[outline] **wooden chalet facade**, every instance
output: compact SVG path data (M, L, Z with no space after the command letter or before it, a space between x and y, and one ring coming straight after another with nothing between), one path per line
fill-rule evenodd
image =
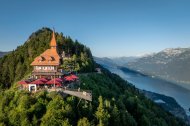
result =
M53 30L52 37L52 38L50 42L50 49L48 49L41 54L40 56L36 57L32 63L31 62L31 66L33 66L32 77L36 79L41 78L50 78L48 79L57 78L61 78L62 74L63 75L62 71L64 70L60 69L59 70L60 65L61 61L60 63L61 58L57 51L57 45L55 37L55 34Z

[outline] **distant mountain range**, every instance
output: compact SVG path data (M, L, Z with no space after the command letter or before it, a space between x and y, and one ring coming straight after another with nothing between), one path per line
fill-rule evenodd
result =
M124 64L129 63L127 62L132 62L136 61L139 57L135 57L134 55L134 57L130 56L131 57L120 57L110 58L112 61L113 62L118 65L121 66Z
M179 83L190 84L190 48L170 48L162 51L141 57L128 57L108 58L107 57L101 58L94 57L96 58L94 58L96 62L104 66L110 66L114 67L121 66L129 68L129 69L137 71L144 74L161 78L172 82Z
M10 52L4 52L0 51L0 58L7 54L8 53Z
M116 65L115 63L112 59L105 57L101 58L97 57L93 57L94 60L99 64L100 64L106 68L109 67L117 67L117 63Z
M129 62L133 62L137 60L139 57L117 57L111 58L105 57L101 58L97 57L94 57L94 60L98 63L102 65L111 66L122 66Z
M148 75L160 77L160 78L175 82L181 83L185 83L189 84L190 82L190 48L169 48L171 49L166 49L160 52L150 55L143 57L131 62L126 63L122 66L124 66L133 70L135 70Z

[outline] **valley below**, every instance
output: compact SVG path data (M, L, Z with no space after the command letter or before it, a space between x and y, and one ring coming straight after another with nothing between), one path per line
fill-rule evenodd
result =
M167 96L171 97L175 99L179 105L177 106L175 110L171 110L174 112L172 112L166 108L169 111L177 116L183 116L190 115L189 109L190 107L190 101L189 103L190 95L190 91L189 89L178 85L171 82L166 81L159 78L148 76L135 71L130 70L125 67L118 67L117 65L100 61L101 60L96 60L96 62L97 62L106 68L113 73L117 74L118 75L124 79L131 83L141 90L145 91L152 92L149 96L153 96L150 99L154 98L155 96ZM159 100L163 101L164 100L160 97L159 98L157 97L158 102ZM166 103L165 102L165 106L167 106L166 104L170 104L172 107L172 103ZM158 94L163 94L161 95L156 95ZM167 102L165 99L164 103L165 101ZM148 94L150 94L149 92ZM182 106L182 110L181 108ZM179 111L180 109L180 113Z

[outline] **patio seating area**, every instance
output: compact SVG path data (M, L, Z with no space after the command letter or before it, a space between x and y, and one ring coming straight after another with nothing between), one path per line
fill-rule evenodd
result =
M73 84L76 84L79 80L77 79L79 79L76 75L72 74L65 76L62 78L55 78L51 79L45 78L33 79L23 80L17 83L21 86L18 87L23 90L27 90L32 92L36 92L36 91L45 89L60 88L60 87L65 88L65 87L69 88L73 86Z

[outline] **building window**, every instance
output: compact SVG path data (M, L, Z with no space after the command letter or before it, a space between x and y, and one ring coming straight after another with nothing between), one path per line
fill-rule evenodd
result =
M54 67L51 67L52 70L54 70Z

